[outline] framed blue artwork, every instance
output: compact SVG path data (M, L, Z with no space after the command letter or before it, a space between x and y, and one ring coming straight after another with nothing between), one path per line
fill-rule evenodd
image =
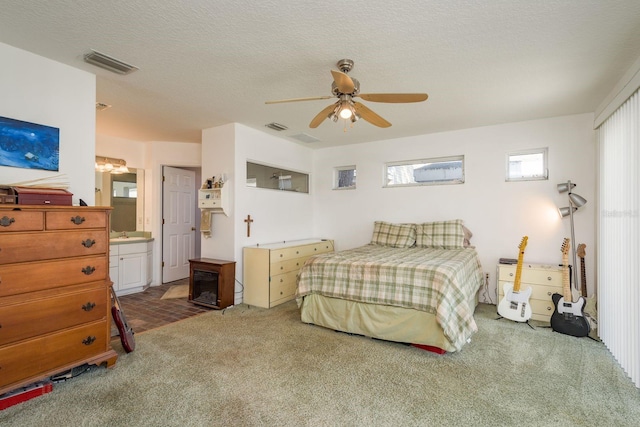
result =
M43 125L21 121L0 116L0 166L4 166L55 171L59 171L59 129Z

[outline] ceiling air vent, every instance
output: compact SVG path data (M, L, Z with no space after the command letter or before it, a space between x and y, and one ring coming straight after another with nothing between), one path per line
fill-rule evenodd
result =
M92 50L92 52L88 54L84 55L84 61L115 73L121 74L125 75L137 70L138 70L138 67L131 65L99 52Z
M288 129L289 128L281 124L274 122L271 123L265 125L265 126L273 130L279 131L283 131Z
M311 143L320 141L319 139L305 133L295 134L289 137L305 143Z
M111 108L111 105L98 102L96 104L96 110L99 111L103 111L109 108Z

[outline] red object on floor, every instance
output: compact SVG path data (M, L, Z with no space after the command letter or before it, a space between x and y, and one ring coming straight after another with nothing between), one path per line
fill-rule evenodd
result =
M45 394L51 392L53 388L53 383L50 381L44 381L32 384L26 387L19 388L10 392L0 395L0 410L3 410L7 408Z
M440 355L446 353L446 351L440 348L434 346L418 344L411 344L411 346L424 350L432 352Z

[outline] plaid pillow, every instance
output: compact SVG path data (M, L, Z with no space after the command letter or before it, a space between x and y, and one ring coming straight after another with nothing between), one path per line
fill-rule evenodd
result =
M464 232L462 220L451 220L449 221L444 221L416 224L416 245L419 247L424 247L442 249L456 249L464 247Z
M376 221L374 224L374 229L371 243L373 244L398 248L405 248L412 247L416 242L416 230L414 224L394 224L380 221Z

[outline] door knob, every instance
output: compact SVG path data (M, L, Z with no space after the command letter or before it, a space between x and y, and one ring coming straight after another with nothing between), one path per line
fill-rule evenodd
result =
M195 231L196 229L196 227L191 227L191 231Z

